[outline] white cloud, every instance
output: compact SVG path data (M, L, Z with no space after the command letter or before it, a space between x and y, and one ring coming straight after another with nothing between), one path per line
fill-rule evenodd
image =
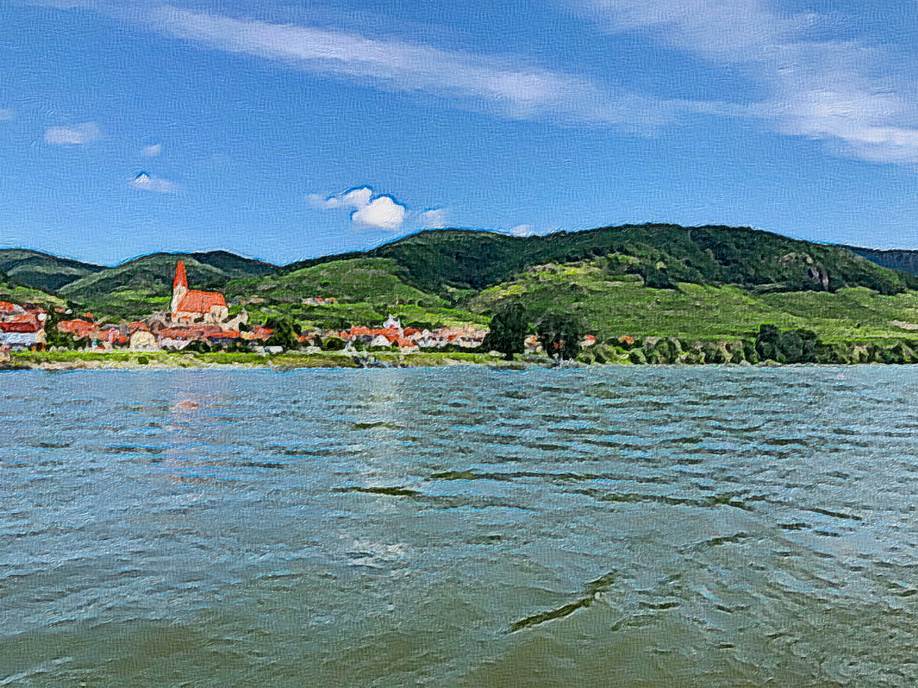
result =
M178 186L172 181L167 179L151 176L145 172L141 172L130 182L130 186L137 190L161 193L174 193L178 191Z
M717 110L719 105L643 97L606 84L599 84L579 76L534 66L524 61L442 49L427 45L392 39L384 39L331 29L236 18L161 5L152 11L150 22L161 33L228 52L256 56L316 74L358 80L388 90L426 93L455 100L513 118L538 118L558 121L612 125L643 130L662 124L681 113Z
M68 126L56 126L46 129L44 137L45 142L52 145L70 145L72 146L88 144L98 139L102 136L102 132L96 123L92 122Z
M918 163L918 93L909 82L891 77L896 71L892 57L883 50L859 40L828 40L815 34L830 27L828 18L812 13L790 13L777 10L768 0L731 0L727 3L702 0L574 0L610 32L639 31L651 36L660 43L697 56L716 66L727 66L745 75L765 93L761 100L735 108L733 115L765 119L779 133L826 141L838 151L863 159L883 162Z
M423 211L417 215L421 229L440 229L446 227L447 223L447 211L443 208L434 208Z
M7 108L0 108L0 121L7 121L12 120L15 116L15 111L11 109Z
M351 219L354 224L360 227L389 230L396 230L401 228L404 223L408 213L407 208L394 200L390 195L376 195L370 187L362 186L350 189L341 193L329 196L325 196L318 194L308 194L307 199L312 206L321 209L351 209Z
M391 230L400 229L406 217L406 208L389 196L380 196L375 198L365 206L355 211L352 215L352 221L356 224L364 227Z
M162 145L158 143L145 146L142 150L142 156L151 158L157 157L161 154L162 150Z
M526 237L534 235L535 231L533 225L529 224L521 224L513 227L509 230L509 234L516 237Z

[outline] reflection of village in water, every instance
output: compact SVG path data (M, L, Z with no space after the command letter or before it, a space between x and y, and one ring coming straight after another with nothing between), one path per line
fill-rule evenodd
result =
M272 341L273 329L262 324L251 324L244 308L232 316L223 293L190 288L184 261L178 259L173 283L170 310L152 315L144 320L114 323L96 319L92 313L84 313L80 317L60 319L70 312L59 308L52 321L45 309L36 305L0 302L0 350L47 349L49 339L45 327L52 327L58 332L72 337L80 348L103 352L122 349L141 352L180 351L202 345L212 349L250 350L260 353L280 353L285 349ZM380 327L353 325L347 329L313 329L297 334L298 348L311 352L320 351L331 340L341 342L345 351L354 351L358 348L386 349L409 353L425 349L434 350L448 348L477 349L483 342L488 330L471 325L430 329L403 327L399 319L390 316ZM315 296L304 300L305 305L323 305L336 303L335 297Z

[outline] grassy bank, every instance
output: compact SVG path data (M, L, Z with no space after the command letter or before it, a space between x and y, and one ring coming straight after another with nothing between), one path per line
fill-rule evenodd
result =
M305 353L293 352L269 356L253 353L214 352L210 353L158 352L140 352L118 351L108 353L79 351L54 351L34 352L13 352L8 363L0 364L0 368L17 369L54 369L149 368L200 368L225 366L248 367L267 367L283 369L302 368L354 368L366 365L366 359L362 362L349 355L337 352ZM396 352L384 352L373 355L372 364L393 367L429 367L455 365L507 364L489 355L478 353L459 353L421 352L409 354L400 354Z

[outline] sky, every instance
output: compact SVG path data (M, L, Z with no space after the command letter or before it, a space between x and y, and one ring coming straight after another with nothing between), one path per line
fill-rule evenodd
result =
M753 226L811 240L885 248L918 248L918 35L918 3L895 0L505 0L494 2L239 0L4 0L0 4L0 247L26 247L108 265L153 251L223 249L279 263L377 245L423 228L480 228L520 235L640 222Z

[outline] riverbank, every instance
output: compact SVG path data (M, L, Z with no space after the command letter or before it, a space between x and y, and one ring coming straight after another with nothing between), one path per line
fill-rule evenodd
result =
M129 351L93 352L71 351L39 351L15 352L0 360L0 370L183 369L208 368L271 368L281 370L307 368L415 368L465 365L505 368L550 367L556 364L547 357L534 355L518 356L510 362L496 355L473 352L418 352L406 354L395 352L378 352L356 355L330 351L317 353L291 352L274 355L240 352L133 352ZM741 343L712 343L703 349L699 346L681 348L671 339L648 340L641 346L628 350L598 347L592 351L584 351L570 366L715 365L779 365L798 361L761 360L749 354L749 347L743 347ZM874 364L918 364L918 359L910 348L850 344L839 348L825 350L829 354L809 363L833 365Z
M487 354L455 352L421 352L406 354L384 352L371 355L355 356L338 352L305 353L295 352L273 355L221 352L200 353L168 352L142 352L30 351L12 353L7 361L0 360L0 369L13 370L41 369L48 370L120 369L241 367L248 368L265 367L281 369L312 368L411 367L436 367L460 365L490 365L502 367L518 367L526 364L519 362L509 362Z

